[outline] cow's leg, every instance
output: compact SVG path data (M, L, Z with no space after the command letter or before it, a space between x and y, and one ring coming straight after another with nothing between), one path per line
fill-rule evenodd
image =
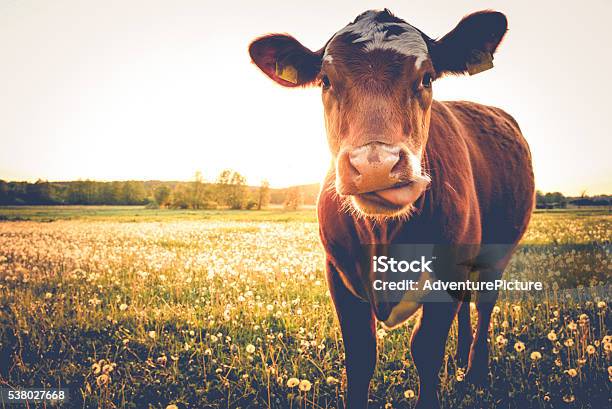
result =
M455 359L458 367L463 367L467 365L471 346L473 341L473 335L471 323L470 298L468 294L461 303L457 316L458 329L457 344L457 349Z
M443 361L445 346L451 324L457 312L458 302L454 301L447 302L435 302L425 303L422 308L422 314L419 322L413 330L411 341L411 354L416 367L419 378L419 397L416 409L432 409L439 408L439 403L437 395L439 371Z
M489 346L488 337L492 311L497 300L498 296L498 291L485 291L479 292L476 307L478 314L478 318L475 336L470 349L468 369L466 376L467 381L479 386L484 386L488 383L489 361ZM481 280L486 281L493 281L501 278L503 270L499 271L488 271L481 273Z
M369 384L375 368L376 360L376 349L375 320L369 303L363 301L353 295L342 282L338 273L329 262L327 268L327 278L329 287L341 328L345 351L345 362L347 378L347 388L346 405L347 409L354 409L367 408L368 402Z

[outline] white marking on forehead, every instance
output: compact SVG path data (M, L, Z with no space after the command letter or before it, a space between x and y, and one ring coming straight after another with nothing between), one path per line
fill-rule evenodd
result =
M333 58L330 54L326 54L323 59L324 62L327 62L331 64L333 62Z
M355 43L366 43L364 50L369 51L377 49L390 49L405 55L416 57L415 65L418 70L423 62L429 58L427 46L420 32L415 28L409 24L404 22L379 22L374 19L381 12L374 10L366 11L355 23L348 25L333 36L332 41L336 36L347 33L355 34L360 36L352 42ZM386 29L394 26L402 28L404 32L398 35L387 36ZM326 48L323 58L331 57L328 53Z

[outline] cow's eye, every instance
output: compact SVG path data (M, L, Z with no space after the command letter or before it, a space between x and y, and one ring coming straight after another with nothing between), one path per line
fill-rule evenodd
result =
M321 78L321 82L323 90L324 89L329 89L331 85L329 79L327 75L323 75Z
M423 87L428 88L430 88L432 84L432 79L433 81L432 75L428 73L427 73L423 76L422 83Z

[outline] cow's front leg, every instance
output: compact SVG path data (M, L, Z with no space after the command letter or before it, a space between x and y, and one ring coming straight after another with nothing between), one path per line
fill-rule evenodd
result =
M419 396L416 408L421 409L434 409L440 407L437 395L439 381L438 374L444 358L445 345L450 327L457 311L458 302L454 301L446 302L430 302L423 305L421 319L414 329L411 340L411 352L419 377Z
M375 368L376 358L375 320L369 303L362 301L351 293L341 281L339 274L329 262L327 268L327 278L330 291L338 317L342 333L345 352L345 361L347 380L346 409L353 409L367 408L368 402L369 384Z
M473 341L473 336L471 322L470 301L470 297L466 296L461 303L457 316L458 327L457 346L457 350L455 358L458 367L465 367L468 362L470 349Z

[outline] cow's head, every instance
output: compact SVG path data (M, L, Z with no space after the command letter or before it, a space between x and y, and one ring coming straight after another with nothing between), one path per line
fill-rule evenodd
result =
M432 81L446 74L475 73L491 67L493 54L506 31L507 21L502 13L487 11L478 12L463 18L453 30L438 40L434 40L404 21L384 11L366 11L333 36L321 50L313 52L288 35L274 34L257 39L250 45L249 52L254 63L273 80L286 87L317 85L321 87L328 141L334 160L336 177L335 188L339 195L350 199L351 207L368 216L383 217L407 214L428 186L430 179L423 165L425 148L428 139L432 98Z

